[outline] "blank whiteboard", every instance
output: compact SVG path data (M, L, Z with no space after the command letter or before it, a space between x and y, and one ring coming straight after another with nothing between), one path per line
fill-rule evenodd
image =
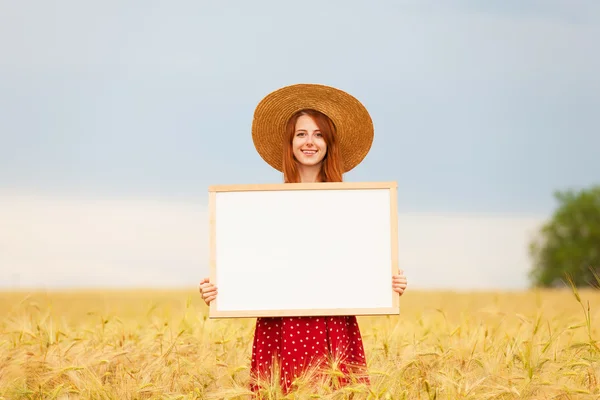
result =
M213 186L209 187L211 280L218 288L218 298L210 304L209 316L213 318L336 315L379 315L399 313L399 295L392 290L392 275L398 274L397 217L397 186L395 182L373 183L301 183Z

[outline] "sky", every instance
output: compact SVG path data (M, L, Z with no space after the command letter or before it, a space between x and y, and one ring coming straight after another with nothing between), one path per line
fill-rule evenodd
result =
M344 177L348 181L397 181L401 262L415 287L482 288L521 288L526 286L527 240L556 207L553 191L600 184L600 139L598 117L600 106L600 3L594 0L496 1L341 1L292 3L269 1L80 2L68 0L53 3L0 1L0 287L51 287L105 285L188 285L207 272L206 203L209 184L281 182L281 175L263 162L254 149L250 133L253 110L265 95L280 87L296 83L322 83L348 91L367 107L375 124L375 141L363 163Z

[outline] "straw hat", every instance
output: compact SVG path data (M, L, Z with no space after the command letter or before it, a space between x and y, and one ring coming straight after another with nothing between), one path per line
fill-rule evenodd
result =
M370 115L364 106L355 98L349 94L336 88L314 84L297 84L281 88L267 95L258 105L255 110L252 126L252 138L256 149L262 158L275 169L282 171L283 149L286 123L293 114L302 109L314 109L327 115L334 123L344 165L344 172L348 172L358 165L366 156L371 147L374 135L374 128Z

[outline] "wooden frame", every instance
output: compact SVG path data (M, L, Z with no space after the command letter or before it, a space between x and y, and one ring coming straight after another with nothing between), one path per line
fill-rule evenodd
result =
M218 296L210 305L209 318L305 316L328 315L382 315L399 314L399 295L392 290L392 276L398 272L397 182L323 183L220 185L209 187L209 202L210 280L218 287ZM344 239L330 241L333 234ZM321 235L321 240L311 240Z

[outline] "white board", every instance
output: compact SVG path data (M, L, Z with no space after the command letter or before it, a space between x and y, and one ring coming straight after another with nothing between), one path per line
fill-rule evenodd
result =
M245 185L213 186L209 188L211 271L211 280L218 288L218 297L211 304L209 317L307 316L312 315L375 315L399 313L398 296L392 289L392 275L397 273L397 183L344 183Z

